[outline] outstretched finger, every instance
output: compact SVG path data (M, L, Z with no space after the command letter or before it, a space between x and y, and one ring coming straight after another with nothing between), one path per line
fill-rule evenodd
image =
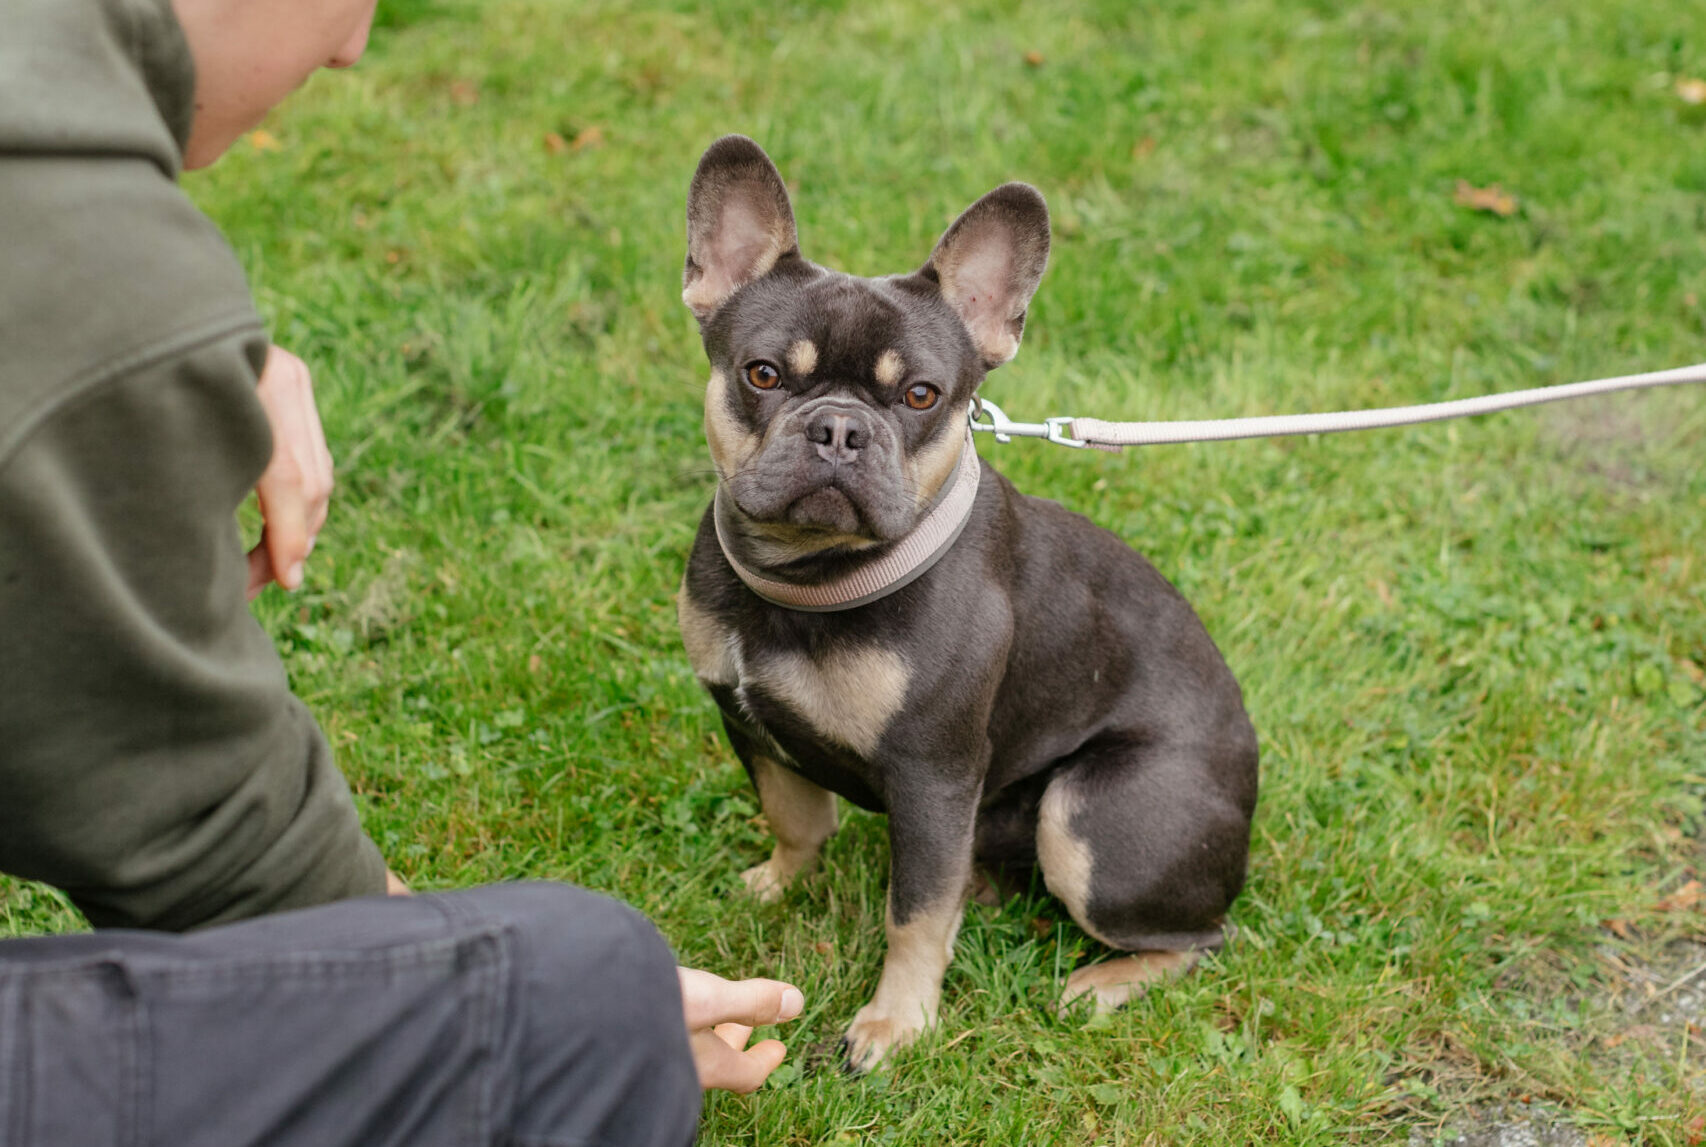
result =
M294 446L301 478L310 549L313 540L328 519L330 498L335 484L334 465L325 436L306 366L300 366L301 384L293 390L295 412L293 422L301 434Z
M270 579L293 591L302 584L305 562L325 521L335 480L330 453L315 403L310 373L301 359L273 345L257 384L255 393L266 415L272 435L272 456L256 487L264 528L258 552L250 555L250 597Z
M266 545L262 541L249 551L247 556L248 572L247 598L252 601L265 587L276 579Z
M303 496L300 486L288 481L269 481L270 475L265 475L257 488L264 524L261 543L264 547L278 583L287 590L295 590L301 585L311 540L308 516L310 508Z
M803 1009L803 996L795 986L778 981L765 979L733 981L695 969L683 968L679 970L682 991L684 1015L689 1029L700 1029L731 1022L753 1027L785 1022L800 1014Z
M784 1060L786 1053L785 1045L774 1039L763 1041L744 1051L737 1051L713 1033L701 1031L694 1034L692 1042L694 1056L702 1087L720 1089L742 1094L755 1091Z
M754 1029L749 1026L732 1022L717 1025L712 1029L713 1033L724 1042L737 1051L743 1050L751 1036Z

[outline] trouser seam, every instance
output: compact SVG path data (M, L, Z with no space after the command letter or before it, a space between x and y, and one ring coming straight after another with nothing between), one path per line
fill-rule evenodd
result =
M475 1089L465 1137L473 1147L489 1147L501 1127L496 1112L501 1026L508 1017L505 1003L515 957L515 939L513 925L471 908L472 904L453 898L434 897L426 900L445 919L453 938L463 928L469 933L458 947L459 954L485 948L491 956L469 975L468 998L471 1006L478 1008L474 1041L481 1058L481 1077Z
M126 1035L122 1066L128 1096L126 1106L130 1115L119 1127L120 1142L126 1147L142 1147L152 1139L153 1113L149 1105L151 1060L147 1005L135 988L127 970L121 964L114 964L113 977L119 981Z
M28 1072L23 1053L23 1030L26 1019L21 977L0 976L0 1147L11 1147L15 1144L21 1145L28 1115Z
M468 947L490 949L490 956L478 970L478 981L470 986L469 998L480 1010L475 1042L478 1049L480 1076L471 1106L468 1141L472 1144L488 1144L497 1126L493 1110L493 1092L495 1087L497 1046L494 1033L502 995L501 988L510 957L501 932L482 935Z

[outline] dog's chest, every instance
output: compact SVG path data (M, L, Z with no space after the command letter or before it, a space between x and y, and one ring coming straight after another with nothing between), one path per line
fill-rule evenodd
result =
M680 610L683 638L696 675L712 691L731 698L742 722L752 726L795 758L807 756L803 742L813 742L869 763L904 704L911 677L910 665L897 651L879 645L830 644L818 649L775 649L749 641L694 605L684 594Z
M823 740L852 751L865 760L873 757L889 725L904 703L909 674L904 660L891 650L871 647L827 651L814 656L799 652L745 652L736 642L737 683L733 692L745 711L755 715L777 705Z

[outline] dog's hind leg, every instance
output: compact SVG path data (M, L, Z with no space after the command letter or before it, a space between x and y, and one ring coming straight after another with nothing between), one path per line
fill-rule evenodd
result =
M1142 993L1151 982L1189 970L1204 950L1219 947L1224 939L1224 914L1242 886L1248 849L1249 819L1254 797L1254 754L1250 749L1247 775L1244 761L1215 759L1199 747L1113 744L1090 747L1057 771L1040 801L1036 849L1047 887L1064 903L1077 923L1095 939L1131 955L1078 969L1067 981L1064 1003L1092 993L1099 1010L1115 1008Z
M1151 983L1183 974L1191 969L1200 958L1200 951L1148 951L1115 958L1077 968L1069 975L1060 1003L1063 1012L1086 994L1092 997L1094 1010L1100 1013L1115 1010L1143 994Z
M755 753L748 763L765 817L777 839L770 859L741 873L742 879L755 897L765 904L778 900L794 877L817 859L823 845L835 832L839 821L835 796L765 755Z

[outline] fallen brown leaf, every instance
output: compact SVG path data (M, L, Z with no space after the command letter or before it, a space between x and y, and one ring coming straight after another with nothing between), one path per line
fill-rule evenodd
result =
M1603 926L1625 941L1633 939L1633 930L1627 921L1620 918L1603 920Z
M1648 1024L1637 1024L1633 1027L1599 1040L1607 1051L1629 1041L1636 1043L1650 1043L1658 1034L1658 1029Z
M530 655L527 664L528 673L537 674L541 671L542 665L542 659L538 653Z
M258 129L249 133L247 139L253 149L263 151L277 151L282 150L283 145L276 137L264 129Z
M570 145L571 152L577 152L589 148L601 146L605 143L605 134L602 128L595 126L591 126L577 133Z
M1694 78L1679 78L1675 85L1675 91L1678 97L1685 103L1692 105L1699 105L1706 104L1706 80Z
M543 145L550 154L562 154L569 146L562 134L552 131L544 134Z
M1132 151L1132 159L1143 159L1154 153L1157 147L1157 140L1152 136L1145 136L1134 145Z
M818 941L813 944L813 951L820 955L827 956L834 954L834 943L827 941Z
M1024 63L1028 66L1034 68L1040 67L1044 62L1044 57L1039 51L1032 50L1026 52L1023 57Z
M478 102L480 95L478 88L474 83L464 80L456 80L451 83L449 87L450 96L453 102L460 106L471 106Z
M1656 903L1655 909L1662 912L1680 911L1694 908L1700 905L1705 891L1700 880L1690 880Z
M1483 188L1476 187L1464 180L1458 180L1453 199L1458 205L1507 217L1515 213L1518 206L1517 198L1504 190L1500 184L1495 183Z

